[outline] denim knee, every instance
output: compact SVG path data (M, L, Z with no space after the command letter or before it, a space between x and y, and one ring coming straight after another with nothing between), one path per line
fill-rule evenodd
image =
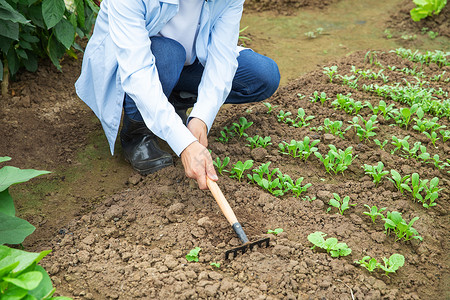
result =
M259 73L259 80L261 81L261 85L266 89L262 92L260 101L268 98L272 96L278 88L280 81L280 74L278 66L275 61L270 58L266 57L264 68L265 71Z

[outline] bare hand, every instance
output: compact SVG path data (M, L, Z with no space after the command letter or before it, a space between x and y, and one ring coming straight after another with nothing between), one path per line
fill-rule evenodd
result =
M196 180L199 186L199 188L203 190L208 188L206 182L206 175L212 180L217 182L218 178L213 165L211 156L209 152L206 147L201 144L197 141L195 141L185 148L181 154L182 161L185 171L186 176Z
M207 134L207 127L205 123L201 120L197 118L192 118L189 122L187 126L187 127L198 141L201 142L199 143L205 147L209 146L208 145Z

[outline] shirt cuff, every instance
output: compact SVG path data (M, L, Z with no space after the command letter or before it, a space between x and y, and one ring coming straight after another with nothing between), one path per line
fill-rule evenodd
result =
M197 140L186 126L182 125L181 126L177 126L174 128L172 128L170 133L167 137L166 141L174 152L175 152L177 156L180 156L184 149Z
M189 116L187 123L193 118L197 118L201 120L206 124L207 128L207 129L208 134L210 130L217 114L220 109L221 105L216 106L212 106L206 107L202 105L197 105L198 101L195 106L193 108Z

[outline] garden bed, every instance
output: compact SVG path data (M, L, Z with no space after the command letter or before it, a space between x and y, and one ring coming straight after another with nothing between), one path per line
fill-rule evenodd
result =
M72 221L53 240L53 252L42 263L50 273L59 293L85 299L129 299L133 298L170 299L204 298L241 299L442 299L448 298L448 232L449 174L450 142L437 130L438 140L433 143L425 134L414 129L416 114L408 126L397 124L392 116L388 121L380 113L375 119L375 136L359 139L362 131L352 127L344 131L356 115L354 110L367 122L374 112L365 103L381 107L381 101L398 109L411 107L406 101L430 100L434 105L424 117L430 120L437 115L435 122L449 130L448 106L438 106L448 98L450 67L409 61L403 51L404 58L394 53L374 51L356 53L301 77L282 88L268 101L273 109L271 114L263 103L229 107L222 109L211 131L209 139L214 158L230 157L230 164L224 168L229 171L239 161L253 160L253 167L245 172L240 182L224 172L218 182L251 240L271 236L271 246L224 261L224 250L240 245L238 240L209 192L198 190L195 182L186 178L180 160L176 160L174 166L145 177L136 174L129 179L129 188L103 200L99 207ZM375 165L381 161L388 172L396 171L403 176L417 174L421 180L439 178L437 205L427 208L420 202L409 191L400 192L388 178L394 177L389 173L376 185L363 168L364 164ZM351 147L353 161L343 173L327 172L323 164L314 153L306 161L280 153L278 144L292 140L303 141L306 136L318 141L317 151L325 157L331 144L342 150ZM246 174L254 174L251 170L270 161L270 170L276 168L293 179L304 177L302 185L311 184L298 198L289 190L277 197L249 180ZM398 211L407 222L418 216L413 226L424 241L397 239L396 233L385 234L384 222L379 216L374 223L365 213L366 205L387 209L383 213ZM245 132L250 136L270 136L272 145L251 150L245 137L232 136L226 144L218 141L225 126L229 128L242 117L253 123ZM347 244L352 251L350 255L337 258L318 248L313 249L307 235L319 231ZM368 255L381 261L395 253L404 255L405 265L387 276L379 270L371 272L353 262ZM307 116L314 116L305 127L295 127L278 113L290 111L294 120L300 107ZM340 214L328 204L334 193L350 199L350 203L357 204ZM342 137L319 129L328 117L330 121L341 121ZM188 262L185 257L194 247L200 247L199 262ZM427 159L416 152L410 149L418 142L431 156ZM314 92L327 93L323 105L320 100L314 102ZM267 230L281 228L285 231L278 235L266 235ZM381 86L395 86L410 87L402 92ZM394 137L407 140L396 150ZM375 139L387 141L383 149L374 143ZM342 105L331 103L342 98L346 99ZM218 269L211 262L221 263ZM425 198L425 189L420 193Z

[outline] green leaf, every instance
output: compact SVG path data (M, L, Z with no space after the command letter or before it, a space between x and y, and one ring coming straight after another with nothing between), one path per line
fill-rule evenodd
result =
M24 270L31 266L32 264L37 263L44 257L52 251L50 250L46 250L39 253L28 252L21 250L15 249L0 245L0 261L7 257L11 258L15 262L19 262L19 265L12 271L15 273L19 273Z
M47 27L47 29L49 29L53 27L60 22L60 21L63 17L65 10L65 5L64 0L43 0L42 5L42 15L45 23Z
M25 24L29 22L26 18L4 0L0 0L0 19L15 22L13 23L18 23Z
M70 48L74 41L75 37L75 31L74 27L67 19L63 18L62 18L60 22L55 26L55 35L58 40L67 48L65 49L70 49Z
M81 28L85 28L85 18L84 5L84 1L82 0L74 0L75 5L76 9L76 14L78 18L78 23L79 23Z
M340 203L336 200L334 199L330 199L329 204L334 207L338 208L340 207Z
M2 295L2 300L4 299L11 300L18 300L22 299L27 295L28 291L26 290L13 285L9 287L8 288Z
M36 265L34 271L39 271L42 275L42 279L37 287L29 292L29 294L33 296L37 299L46 299L50 297L56 291L53 287L52 282L49 276L44 268L38 265Z
M11 157L6 156L4 157L0 157L0 163L7 161L10 161L11 159ZM0 62L1 64L1 59Z
M38 62L36 57L33 52L28 52L28 59L22 61L25 67L28 71L33 72L37 71L38 66Z
M25 182L35 177L45 174L52 173L48 171L37 170L31 169L20 169L15 167L9 166L4 166L0 171L0 192L5 190L10 186L14 184Z
M32 20L33 24L41 28L46 29L47 29L45 25L44 20L42 13L42 6L40 5L32 5L28 10L28 17Z
M31 290L36 289L43 277L41 273L38 271L31 271L22 274L15 278L12 278L4 277L3 280L12 284L20 288L22 288L27 290Z
M5 191L0 192L0 212L10 216L15 216L15 209L14 202L11 196L10 195L8 190L3 190Z
M0 244L18 244L22 243L27 236L34 232L35 227L25 220L17 217L5 214L0 211L0 225L1 223L0 232Z
M325 241L324 238L326 235L325 233L321 232L316 232L309 234L307 238L311 243L318 247L323 248L324 246Z
M391 255L389 259L389 264L391 268L395 271L396 270L403 266L405 262L405 260L404 256L400 254L395 253Z
M186 256L186 260L191 261L199 262L198 261L198 255L201 250L201 248L199 247L195 247L194 249L190 250L190 251Z
M15 262L12 258L7 256L7 257L4 258L0 260L0 278L11 272L14 268L16 268L19 263L18 261Z
M15 23L11 21L5 20L0 19L0 28L2 28L2 30L0 30L0 36L3 36L17 41L19 38L19 24Z

